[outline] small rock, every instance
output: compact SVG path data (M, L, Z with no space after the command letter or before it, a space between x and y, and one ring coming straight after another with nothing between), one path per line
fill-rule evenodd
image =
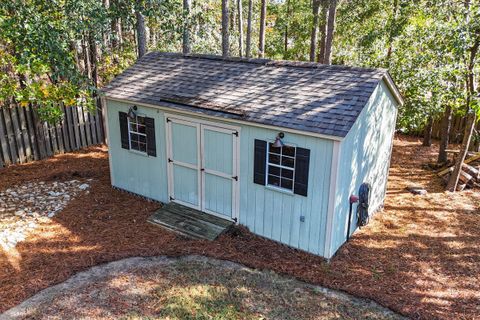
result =
M89 184L84 183L86 184L81 184L78 188L83 191L89 188Z
M423 187L419 186L408 186L406 189L413 194L418 195L426 195L427 193L427 192Z

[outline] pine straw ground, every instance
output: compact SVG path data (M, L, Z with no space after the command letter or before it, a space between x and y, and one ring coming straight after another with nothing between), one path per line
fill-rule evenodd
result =
M213 242L187 240L145 222L146 218L160 206L110 188L107 153L103 147L94 147L81 152L60 155L48 160L0 169L0 190L30 181L38 180L45 181L93 177L91 192L71 201L65 209L47 224L43 225L12 251L0 250L0 311L4 311L44 288L63 281L75 273L94 265L133 256L148 256L161 255L174 256L197 254L233 261L259 269L268 269L312 283L342 290L360 297L370 298L385 306L412 318L433 319L480 319L480 192L469 191L453 194L443 193L440 179L433 173L422 168L422 164L434 160L436 147L426 148L420 146L420 142L412 138L396 137L385 208L367 227L356 233L349 243L343 247L329 265L323 259L253 235L245 230L224 235ZM406 191L405 187L412 183L424 185L429 193L425 196L414 196Z

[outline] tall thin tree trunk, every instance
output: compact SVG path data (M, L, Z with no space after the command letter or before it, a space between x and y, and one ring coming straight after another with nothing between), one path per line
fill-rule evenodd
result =
M448 147L449 143L449 138L451 126L452 114L452 107L449 105L447 105L444 114L442 121L441 128L441 133L439 151L437 162L440 163L446 163L448 160L448 156L446 151Z
M90 55L88 45L88 40L86 35L84 34L83 33L82 42L82 57L84 61L85 69L87 77L90 79L92 78L91 66Z
M433 121L433 117L431 116L429 116L428 121L425 127L424 132L423 142L423 146L430 147L432 143L432 137Z
M319 18L320 0L313 0L312 5L313 21L311 33L310 50L310 61L313 62L315 61L316 52L317 50L318 32Z
M191 4L191 0L183 0L183 44L182 48L183 54L188 54L191 52L190 37L190 20Z
M142 12L140 10L138 7L135 13L136 17L136 28L137 40L138 54L138 58L142 57L146 54L147 50L147 43L146 30L144 17Z
M237 0L238 17L238 21L239 39L239 56L242 57L243 55L243 15L242 0Z
M463 163L467 155L471 140L474 131L476 119L476 115L475 111L471 109L470 103L473 96L476 92L476 86L474 69L476 56L480 46L480 36L476 35L477 37L469 51L471 52L467 66L467 75L465 80L467 94L466 97L466 102L467 118L464 135L460 151L456 159L454 170L451 175L447 185L447 191L455 192L457 187Z
M320 37L319 40L319 47L317 59L318 62L324 64L325 62L325 54L326 40L327 30L328 8L328 0L322 0L321 3L321 22L319 28Z
M253 4L253 0L249 0L248 5L248 9L247 26L246 45L246 57L249 58L251 57L251 46L252 26L252 22Z
M390 62L393 51L393 42L395 34L396 27L398 16L398 0L393 0L392 24L390 28L390 32L388 40L388 47L386 56L386 60L388 67L390 64Z
M261 7L260 24L259 45L259 56L260 58L264 58L265 54L265 34L266 24L267 4L267 0L261 0Z
M108 28L102 27L102 35L104 51L108 51L107 50L109 47L109 40L110 36L109 33ZM110 1L108 0L103 0L103 5L105 9L106 12L108 12L110 7Z
M225 57L229 56L229 1L227 0L222 0L222 56Z
M325 59L324 63L327 64L331 64L333 39L335 26L335 21L337 4L337 0L330 0L330 2L328 14L328 19L327 30L325 50Z
M290 9L290 0L287 0L286 7L286 18L284 36L284 53L283 57L285 60L287 59L288 45L289 25Z
M94 35L90 32L88 39L89 44L90 62L91 66L92 82L96 89L97 88L98 88L99 81L98 70L98 65L97 46L96 41Z

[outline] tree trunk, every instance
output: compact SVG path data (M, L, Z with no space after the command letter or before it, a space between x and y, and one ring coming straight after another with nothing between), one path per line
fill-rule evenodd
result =
M456 191L462 166L468 152L472 136L474 131L476 119L476 115L475 111L471 109L470 103L472 98L476 92L476 86L474 69L476 56L480 46L480 35L476 34L477 37L473 45L469 50L470 54L469 60L467 66L467 75L465 80L466 88L466 102L467 118L464 135L460 151L456 159L454 170L451 175L447 185L447 190L452 192Z
M320 36L319 45L319 50L317 58L317 62L324 64L325 62L325 52L326 40L327 30L328 8L328 0L322 0L321 3L321 22L319 28Z
M393 52L393 42L395 35L394 33L396 29L396 25L398 17L398 0L394 0L393 3L392 24L390 28L390 32L388 40L388 47L386 56L387 66L391 65L390 64L391 57Z
M317 49L318 33L319 18L320 0L313 0L312 4L313 22L311 33L310 50L310 62L314 62Z
M261 8L260 23L259 44L259 56L260 58L264 58L265 54L265 32L266 24L267 4L267 0L261 0Z
M243 55L243 15L242 0L237 0L238 17L238 21L239 39L239 56L242 57Z
M109 40L110 36L108 30L108 28L105 28L103 25L102 27L102 35L104 51L108 51L107 50L109 47ZM105 9L106 12L108 12L110 7L110 1L108 0L103 0L103 5Z
M328 13L328 17L327 30L325 46L325 58L324 63L327 64L331 64L333 39L335 26L335 21L337 4L337 0L330 0L329 8Z
M91 32L88 37L90 58L91 70L91 76L92 82L95 88L98 88L99 79L98 74L98 61L97 50L97 46L95 38Z
M251 44L252 24L252 18L253 4L253 0L249 0L248 5L248 9L247 26L246 45L246 57L249 58L251 57Z
M434 117L430 116L424 130L423 144L421 145L428 147L430 147L432 143L432 136L433 122L433 118Z
M145 22L143 14L138 7L135 13L136 17L136 30L137 38L138 58L139 58L143 57L146 53L147 49L147 43Z
M289 26L290 8L290 0L287 0L286 7L286 16L285 20L286 20L285 24L284 39L284 53L283 57L286 61L287 57L288 47L288 38Z
M82 38L82 57L84 61L84 64L87 77L90 79L92 78L91 66L90 55L88 46L87 42L87 38L85 34L84 34Z
M183 0L183 44L182 48L183 54L187 54L191 53L190 36L190 20L191 4L191 0Z
M445 110L441 126L441 133L439 151L437 162L440 163L446 163L448 160L448 156L446 150L448 148L449 142L449 138L451 126L452 114L452 108L449 104Z
M222 56L225 57L229 56L229 1L227 0L222 0Z

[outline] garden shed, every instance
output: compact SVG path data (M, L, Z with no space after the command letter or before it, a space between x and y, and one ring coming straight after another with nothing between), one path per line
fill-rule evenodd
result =
M350 221L350 234L357 228L355 214L350 215L350 196L358 194L362 183L370 184L369 215L383 207L398 106L403 104L402 98L386 70L323 65L314 63L232 58L152 52L146 55L116 78L104 89L112 186L165 203L171 202L246 226L254 233L299 249L330 258L346 240ZM352 208L356 212L357 203Z

